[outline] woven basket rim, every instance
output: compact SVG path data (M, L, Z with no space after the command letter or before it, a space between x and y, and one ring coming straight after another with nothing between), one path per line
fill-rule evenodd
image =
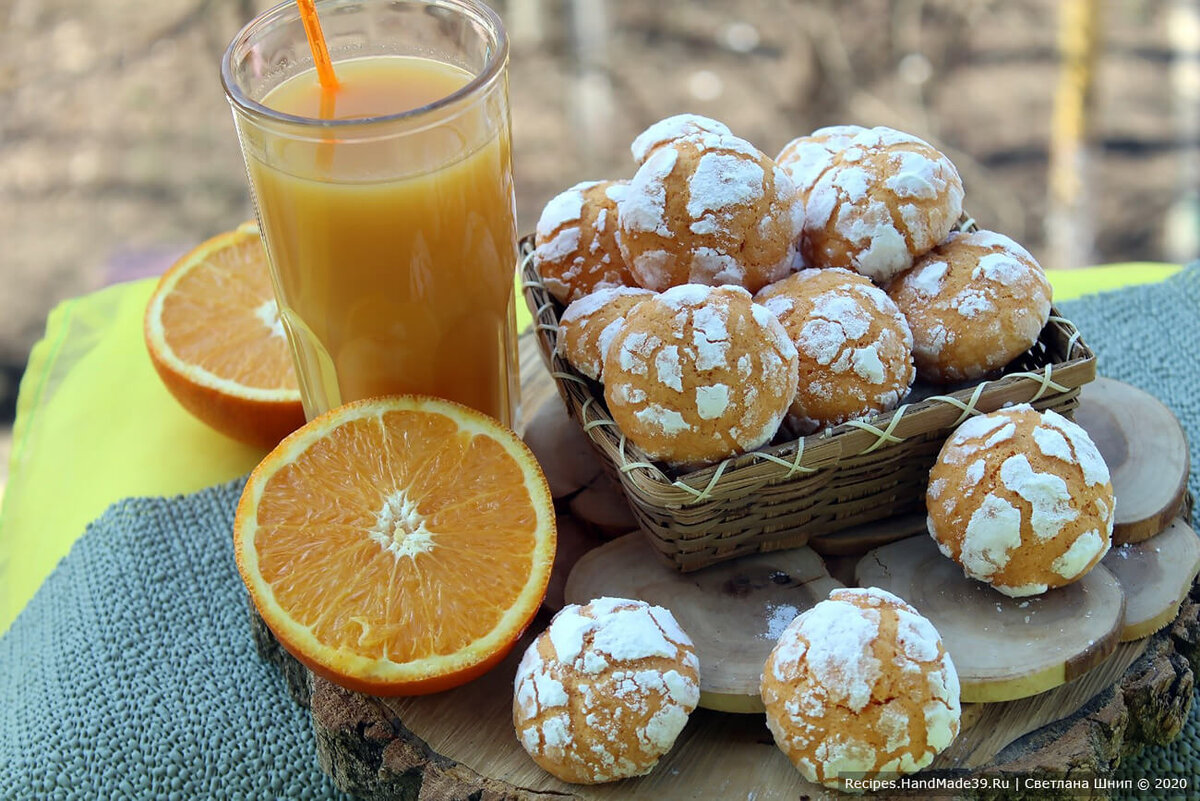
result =
M1043 342L1048 332L1066 341L1066 359L1035 370L1016 370L957 390L901 404L896 409L769 445L692 470L676 470L649 457L623 435L604 403L602 385L581 375L557 353L559 302L548 293L533 263L533 236L521 238L521 269L523 287L542 355L564 401L579 420L587 436L611 459L614 469L641 494L653 497L657 506L681 509L721 499L724 486L736 483L738 494L763 486L813 474L851 459L886 449L928 429L917 418L935 415L953 428L971 416L993 410L985 401L993 392L1027 383L1032 404L1050 393L1067 393L1089 380L1065 383L1061 374L1094 363L1095 355L1083 341L1078 328L1052 305L1050 317L1038 340ZM974 225L968 217L959 226Z

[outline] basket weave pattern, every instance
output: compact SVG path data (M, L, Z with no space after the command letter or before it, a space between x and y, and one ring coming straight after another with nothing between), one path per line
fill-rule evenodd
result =
M905 403L893 411L833 427L808 436L786 440L691 472L677 472L651 460L625 437L608 412L601 385L582 376L557 354L558 320L564 308L545 290L532 259L532 237L521 241L521 267L526 300L532 312L540 352L570 413L580 422L607 470L620 483L644 532L666 560L684 572L750 553L803 546L810 538L891 516L922 510L928 473L945 439L967 417L1024 402L1070 416L1078 402L1079 388L1095 377L1095 358L1073 324L1054 311L1034 347L1006 367L1004 376L960 390Z

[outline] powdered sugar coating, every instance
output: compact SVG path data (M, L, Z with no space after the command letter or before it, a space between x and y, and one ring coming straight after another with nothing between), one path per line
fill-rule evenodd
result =
M625 182L589 181L576 184L553 198L544 208L535 229L535 247L533 261L547 290L561 303L570 303L598 289L612 287L636 285L617 244L616 198L621 197Z
M560 231L542 242L535 251L537 260L543 264L556 261L573 258L575 253L579 251L582 239L581 231L577 226ZM560 279L551 276L548 280L558 288L563 285Z
M693 250L688 280L709 285L732 284L742 286L746 281L746 272L739 260L731 255L709 247L700 247ZM715 231L719 230L715 225L707 230Z
M912 335L903 316L882 290L862 276L840 268L802 270L763 289L755 299L778 317L799 354L798 389L789 413L793 426L804 435L821 428L891 410L905 397L915 376L911 353Z
M931 472L926 499L931 534L944 554L958 562L967 576L987 582L1001 592L1014 597L1039 593L1081 578L1105 555L1111 541L1114 497L1106 466L1083 429L1052 411L1039 412L1025 403L968 420L947 440ZM1068 427L1075 442L1062 433Z
M881 284L912 265L914 257L924 254L946 238L962 213L963 187L956 169L946 157L920 138L882 127L862 130L832 155L828 165L812 154L822 169L805 194L805 218L801 247L806 264L816 267L843 267L864 275ZM801 173L801 183L811 177L813 168Z
M749 143L731 134L700 131L664 142L647 155L617 205L620 247L638 285L658 291L686 283L733 284L755 290L789 272L795 259L795 245L802 221L802 206L789 175Z
M965 446L969 440L975 439L986 438L1009 423L1008 419L1003 416L982 414L967 419L956 429L948 440L953 446Z
M760 687L769 726L776 743L807 780L838 788L839 772L873 776L881 772L914 772L926 766L957 737L960 725L959 683L956 670L933 625L908 604L891 594L871 588L834 590L829 598L797 616L785 629L765 665Z
M868 130L860 126L850 125L842 125L821 128L806 136L797 137L784 146L776 158L776 162L789 173L802 197L806 198L817 181L834 162L836 156L858 135Z
M1096 560L1103 555L1108 549L1103 538L1098 530L1092 530L1080 535L1063 554L1055 559L1051 566L1052 570L1066 579L1072 580L1078 577Z
M578 223L582 217L584 202L584 192L597 184L593 180L576 184L552 198L543 209L535 228L535 234L539 239L548 240L558 231L572 223Z
M654 293L640 288L623 286L602 288L580 298L569 305L559 319L559 330L556 348L559 354L582 374L595 380L602 380L604 356L612 339L620 328L628 311Z
M1066 439L1076 460L1083 471L1084 479L1089 486L1109 483L1111 478L1109 469L1098 449L1085 430L1077 424L1052 410L1047 410L1044 415L1043 423L1045 427L1055 431Z
M665 148L655 152L653 156L644 163L630 183L629 187L618 203L618 217L622 230L628 233L655 233L665 238L672 234L666 222L667 204L666 179L672 175L679 160L679 152L673 148Z
M964 567L973 578L986 579L1007 567L1011 552L1021 545L1021 512L1007 500L989 493L971 515L964 533L959 558Z
M523 655L514 682L513 717L518 739L538 764L558 778L573 783L591 784L647 774L671 747L699 700L699 663L691 641L668 610L633 600L602 598L583 606L571 604L563 608Z
M1035 537L1043 541L1056 537L1064 527L1078 517L1078 512L1073 506L1070 491L1064 479L1053 473L1034 470L1025 454L1017 453L1001 462L1000 475L1002 484L1030 504L1029 524Z
M1034 429L1033 436L1035 443L1042 454L1046 456L1055 458L1065 462L1070 462L1074 460L1074 455L1065 437L1061 432L1046 426L1039 426Z
M631 312L609 348L604 368L606 402L621 431L650 457L676 465L702 464L762 446L774 435L796 390L797 352L777 319L753 302L749 293L740 287L685 284L644 301Z
M704 420L711 420L720 418L727 410L731 401L730 388L725 384L716 384L707 386L696 387L696 407L698 415Z
M688 200L686 206L689 216L696 221L707 221L714 225L718 213L731 207L758 202L763 196L765 180L763 166L756 160L748 160L741 153L719 152L702 152L695 170L688 178Z
M914 356L919 376L933 382L942 383L978 378L1004 366L1032 346L1049 318L1052 290L1040 266L1027 251L1012 240L994 232L980 231L956 235L915 261L913 267L895 278L887 292L908 320L914 336Z
M631 153L635 162L639 165L643 164L658 147L688 136L704 133L711 133L723 135L732 135L732 131L722 122L697 114L685 113L671 116L654 123L636 137L631 144Z

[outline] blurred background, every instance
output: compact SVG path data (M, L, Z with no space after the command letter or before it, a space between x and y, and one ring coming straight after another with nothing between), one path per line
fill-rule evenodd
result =
M578 180L630 177L629 141L650 122L687 110L718 118L772 156L790 139L829 124L887 125L919 135L948 153L964 178L968 208L982 226L1002 231L1026 245L1048 268L1143 260L1183 263L1197 258L1200 226L1200 0L629 0L493 0L513 38L510 73L520 227L530 232L546 200ZM6 470L13 402L27 356L55 302L112 283L159 273L193 245L252 216L240 155L218 75L219 56L240 27L273 2L263 0L0 0L0 469Z

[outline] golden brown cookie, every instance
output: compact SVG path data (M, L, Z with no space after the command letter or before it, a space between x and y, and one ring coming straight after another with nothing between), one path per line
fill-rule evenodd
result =
M631 145L631 152L636 164L642 165L656 149L663 145L694 134L709 133L724 135L732 135L732 131L722 122L698 114L684 113L671 116L654 123L635 138Z
M1076 581L1100 561L1110 548L1115 500L1108 467L1090 437L1080 426L1052 411L1040 412L1025 404L974 417L961 425L945 443L931 472L926 499L929 530L941 551L960 565L967 576L987 583L1012 598L1033 595Z
M772 439L795 394L798 373L796 350L779 321L740 287L690 284L672 288L639 304L630 313L606 352L604 368L605 398L613 418L627 438L654 459L677 465L699 465L757 448Z
M638 287L612 287L600 289L574 301L567 307L559 321L557 352L582 374L595 380L602 380L604 353L630 310L639 303L656 293Z
M951 744L961 728L958 675L936 629L910 605L891 593L875 588L835 589L828 598L802 613L787 626L764 666L761 688L767 723L776 743L807 780L840 789L839 776L843 774L859 779L885 774L915 773Z
M571 604L561 609L526 651L518 667L514 684L513 717L517 737L530 756L544 769L566 783L593 784L647 774L670 749L699 701L699 664L692 641L666 609L634 600L600 598L582 606Z
M796 240L802 221L802 209L790 177L768 157L741 138L702 132L663 144L642 165L617 203L620 235L618 245L638 285L657 291L687 283L742 285L752 292L790 272L796 255Z
M915 375L912 358L912 335L906 321L889 297L864 276L839 268L801 270L761 290L754 298L779 318L799 353L798 391L788 414L798 433L807 435L820 429L895 408L906 395Z
M579 183L556 196L545 206L535 229L535 248L533 260L547 290L560 302L566 304L601 288L637 285L625 264L617 243L616 200L628 185L626 181L596 181Z
M801 249L806 265L814 267L842 267L863 274L881 285L912 265L914 259L942 242L951 231L962 213L963 187L955 166L940 152L917 137L884 127L876 127L858 134L837 153L806 195Z
M1008 364L1035 343L1048 319L1051 307L1052 289L1040 266L1024 248L1006 236L988 230L953 235L947 242L919 258L912 268L894 279L887 292L908 320L914 339L914 358L919 377L932 382L946 383L979 378Z

